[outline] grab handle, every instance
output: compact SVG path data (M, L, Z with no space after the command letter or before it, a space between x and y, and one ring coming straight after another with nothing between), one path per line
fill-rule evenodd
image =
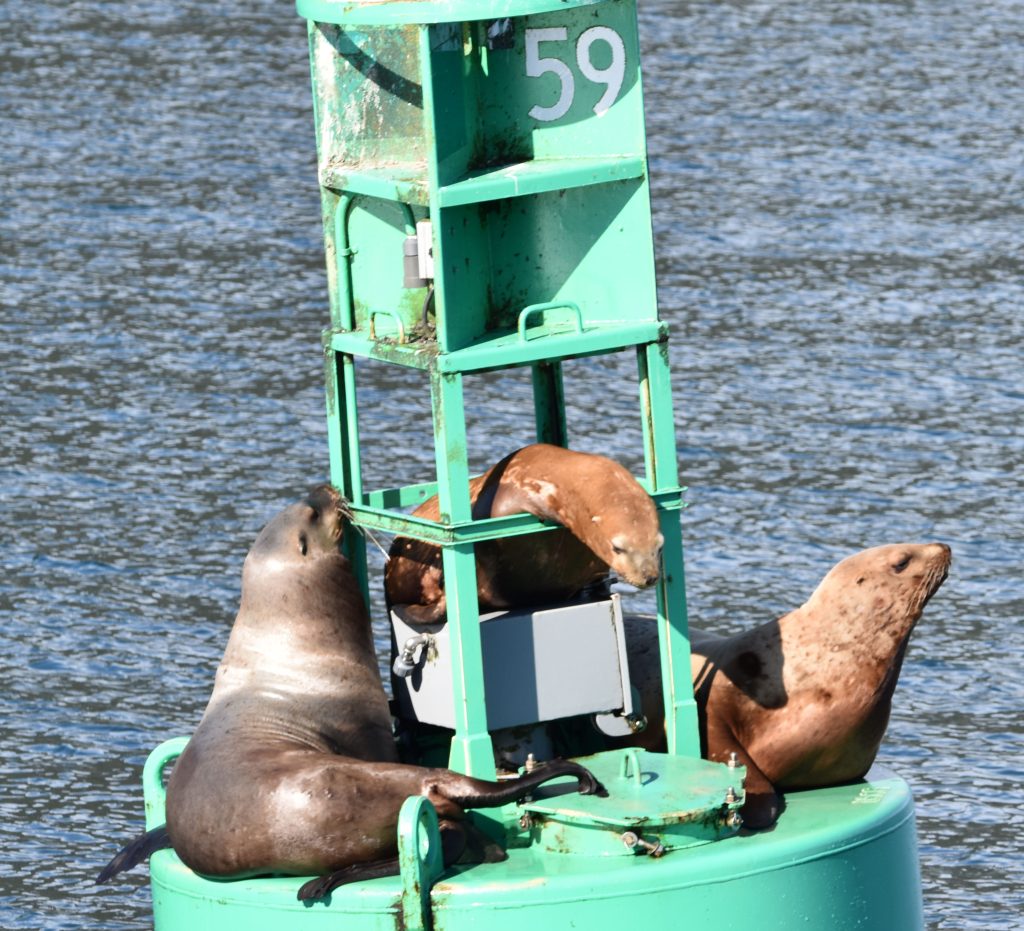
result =
M180 756L188 742L187 737L177 737L163 742L149 754L143 769L142 781L145 809L146 829L151 830L165 823L165 813L166 791L163 780L163 773L166 767Z
M400 317L396 312L388 310L371 310L369 316L369 333L370 339L376 339L374 321L376 316L383 315L390 317L395 321L398 332L398 343L406 343L406 338L404 325Z
M565 300L534 304L528 306L521 311L518 317L518 334L520 342L526 342L530 338L526 336L527 322L530 316L550 310L564 308L572 312L576 334L583 334L582 312L575 302Z
M444 870L442 845L436 810L428 800L421 796L412 796L403 803L398 819L398 846L402 885L402 903L403 927L409 931L429 931L431 924L431 888Z

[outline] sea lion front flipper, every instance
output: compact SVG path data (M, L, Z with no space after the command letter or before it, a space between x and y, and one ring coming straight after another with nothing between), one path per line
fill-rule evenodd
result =
M773 789L765 792L753 792L747 790L746 799L740 811L744 827L754 830L761 830L773 827L785 807L784 797Z
M754 830L760 830L772 827L785 807L783 798L776 790L773 784L757 766L738 742L726 744L723 748L723 742L719 741L716 745L716 752L713 757L716 761L726 762L730 754L734 753L738 762L746 768L744 782L745 800L740 812L744 827Z
M443 622L446 618L446 597L442 594L437 602L430 604L414 604L396 605L401 611L403 619L411 624L422 625Z
M159 850L168 848L172 845L164 824L137 837L119 851L99 874L95 880L96 884L103 884L117 874L129 870Z

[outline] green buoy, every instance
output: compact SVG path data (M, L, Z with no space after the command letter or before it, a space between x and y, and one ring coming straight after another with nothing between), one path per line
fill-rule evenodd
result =
M428 703L401 702L404 732L423 756L481 778L495 778L495 739L487 723L521 714L494 685L484 653L493 630L557 629L557 620L531 628L531 617L480 618L473 544L500 536L549 532L550 526L529 515L471 520L463 376L523 366L531 368L537 441L569 446L561 368L566 359L622 352L634 354L645 471L639 479L655 501L665 542L657 600L668 753L578 747L576 754L607 785L607 799L549 792L474 818L509 848L507 862L443 870L434 810L421 797L407 800L398 823L402 875L343 886L323 900L304 905L295 898L304 878L286 877L217 882L194 875L170 850L156 853L149 861L157 929L302 929L617 928L668 922L719 929L920 929L923 925L912 800L906 783L878 768L857 784L787 794L787 808L772 831L740 832L743 768L702 761L690 673L677 466L665 323L658 318L635 0L297 0L308 25L331 316L324 338L331 479L350 501L355 524L441 545L447 602L444 671ZM356 370L368 358L421 372L432 402L437 474L415 485L371 490L362 484ZM622 678L617 689L583 692L575 716L596 715L614 728L630 720L630 687L619 660L621 616L614 598L593 608L609 624L604 655ZM154 750L143 773L148 828L163 823L163 771L186 743L175 739ZM442 518L437 523L410 516L406 511L436 493ZM538 662L535 668L536 725L553 691ZM365 551L346 534L352 560L368 593ZM560 649L539 640L535 651Z

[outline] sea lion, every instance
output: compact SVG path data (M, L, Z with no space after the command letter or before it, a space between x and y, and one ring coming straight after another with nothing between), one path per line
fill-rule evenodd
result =
M320 898L341 882L398 872L395 838L399 809L408 796L423 795L434 804L442 823L446 863L459 858L467 844L483 840L463 818L463 808L496 806L523 797L537 785L559 775L575 775L582 794L601 792L600 784L580 765L557 760L529 775L504 783L491 783L446 770L399 763L373 643L369 617L357 582L339 548L343 527L342 499L332 487L323 485L273 519L258 536L244 563L240 606L204 717L173 769L167 788L166 829L153 830L126 847L98 877L101 882L168 844L197 873L216 878L239 878L264 874L320 875L299 890L299 899ZM505 857L482 844L474 850L475 860Z
M700 727L702 756L724 763L733 753L746 768L746 801L741 811L748 828L772 826L782 809L781 790L831 786L862 778L872 764L889 720L891 701L911 633L929 599L947 577L952 553L944 543L882 545L845 558L828 573L805 604L777 620L725 638L691 629L692 673ZM651 619L631 616L625 620L631 682L641 690L643 708L651 727L632 741L653 750L664 748L663 711L657 629Z
M609 458L545 444L532 444L510 454L469 484L473 520L527 512L562 525L566 529L477 543L475 549L480 610L530 606L567 600L593 583L603 580L610 568L631 585L646 588L658 579L663 538L653 500L626 469ZM385 589L388 605L403 605L407 619L424 624L444 618L446 607L440 546L398 536L392 543L385 572ZM414 511L414 516L439 520L439 504L436 495Z

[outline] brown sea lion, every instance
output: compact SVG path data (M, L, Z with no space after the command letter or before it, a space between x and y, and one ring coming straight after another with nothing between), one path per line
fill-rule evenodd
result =
M728 761L732 752L747 769L745 805L741 811L747 826L760 829L774 823L782 809L781 790L831 786L862 778L873 763L889 719L892 698L911 633L925 605L949 574L951 549L942 543L889 545L871 548L842 560L825 577L805 604L775 621L725 638L691 629L692 673L701 733L702 756L714 761ZM657 631L650 618L627 617L626 630L631 680L642 692L643 708L652 726L632 742L662 750L665 732L655 722L664 722Z
M344 523L339 496L330 486L320 486L303 502L287 508L262 530L244 562L240 608L203 718L174 768L167 788L166 827L142 836L113 860L97 881L104 880L163 846L172 846L183 862L199 874L224 879L266 874L321 875L300 889L299 899L321 897L343 881L397 873L396 828L400 808L407 797L420 794L432 802L441 818L446 862L454 862L467 845L483 839L462 816L464 808L497 806L522 797L538 784L560 775L574 775L583 794L602 791L598 782L580 765L560 760L512 782L492 783L445 770L399 764L386 699L380 680L368 614L356 580L339 548ZM481 843L474 853L476 860L505 856Z
M475 549L480 610L522 607L566 600L607 575L609 568L632 585L643 588L657 580L663 541L653 500L623 466L603 456L573 451L547 444L533 444L513 452L469 484L473 520L527 512L562 525L567 529L478 543ZM441 553L439 546L398 536L393 542L385 572L385 591L389 605L404 605L407 618L424 624L442 619L446 609ZM439 505L436 495L413 512L415 516L438 521Z

